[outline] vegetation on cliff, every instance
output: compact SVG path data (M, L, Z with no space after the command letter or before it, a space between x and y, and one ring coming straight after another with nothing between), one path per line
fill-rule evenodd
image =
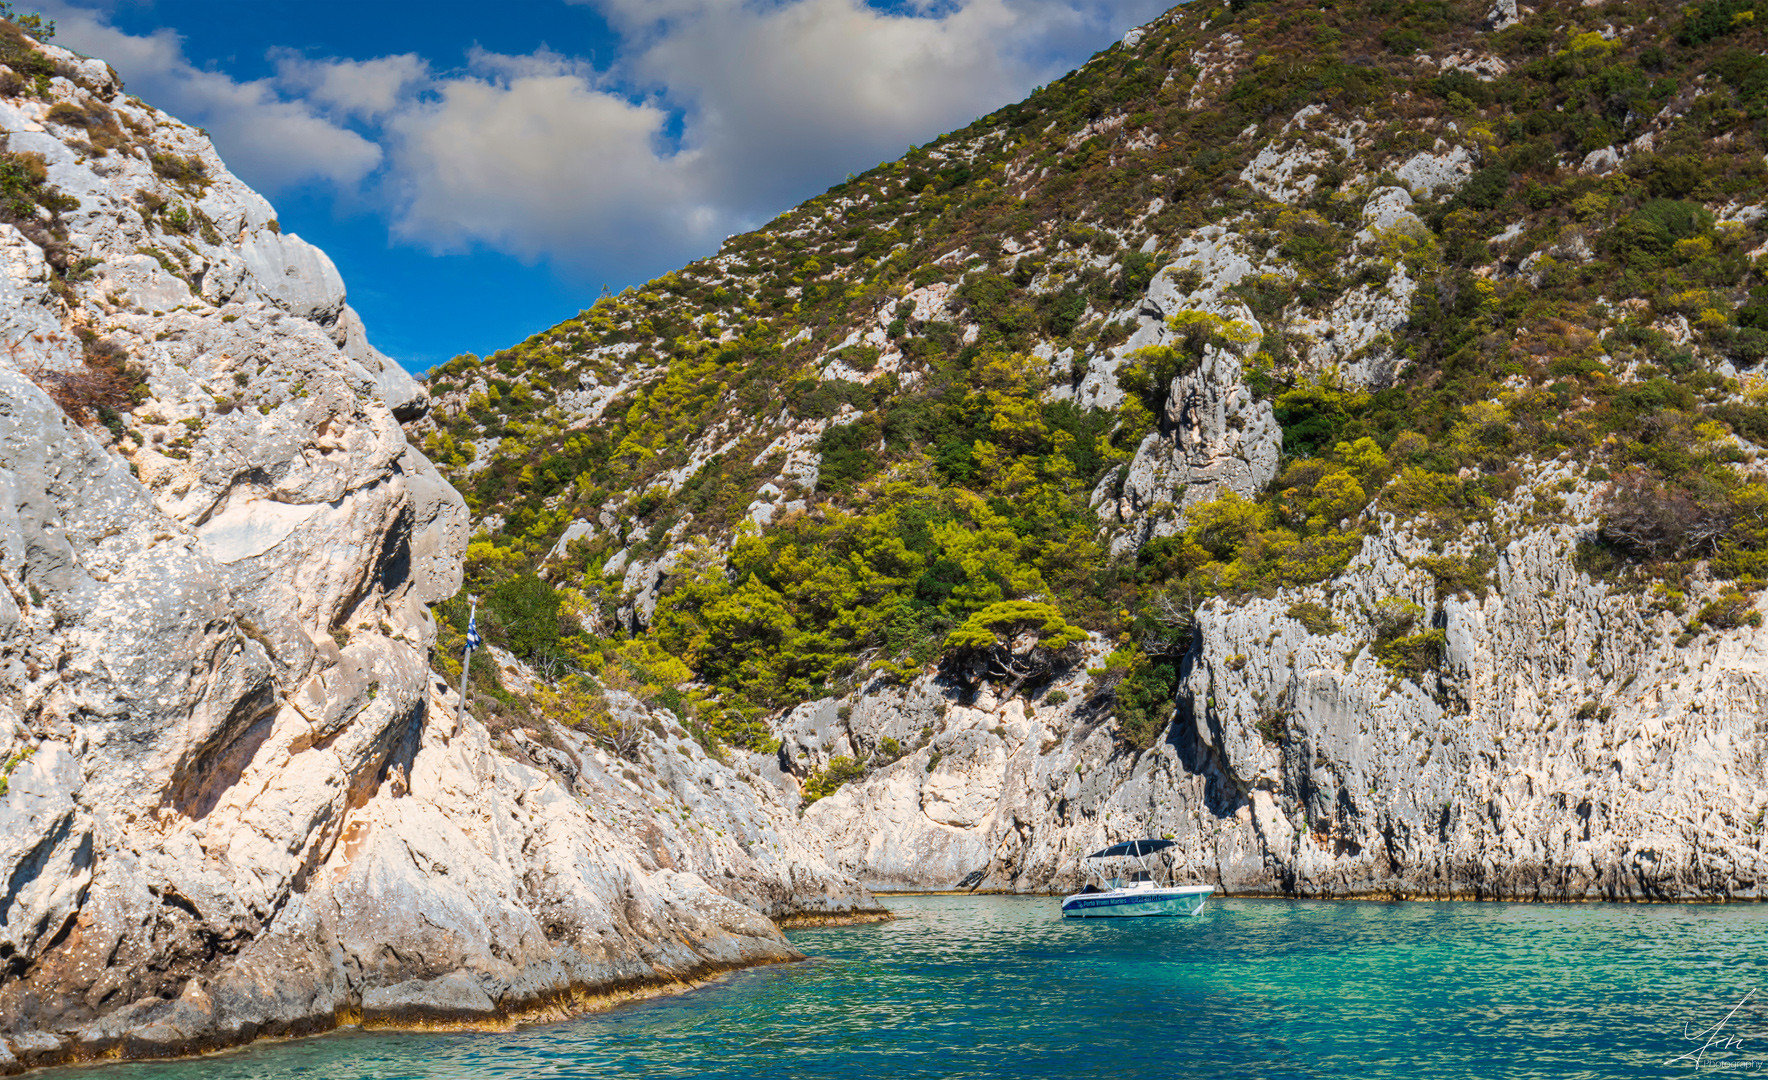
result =
M1727 601L1691 615L1690 631L1747 618L1768 558L1768 492L1753 464L1768 430L1768 264L1762 256L1768 17L1738 0L1693 5L1545 3L1513 22L1481 3L1381 0L1326 9L1287 0L1179 7L1030 97L843 183L691 266L610 298L507 351L443 364L429 379L441 406L423 438L485 525L469 550L469 588L497 596L518 580L555 598L494 621L514 650L648 683L725 739L765 740L758 716L872 676L903 677L978 647L974 622L1005 603L1035 604L1116 646L1096 682L1129 742L1147 746L1165 727L1197 603L1331 580L1356 558L1370 532L1401 527L1436 541L1427 566L1443 595L1483 595L1505 544L1522 532L1574 521L1565 499L1579 483L1598 490L1601 526L1584 532L1579 565L1621 588L1682 590L1697 575L1730 582ZM1212 352L1233 352L1282 431L1280 468L1258 491L1216 489L1135 511L1160 526L1126 544L1109 516L1141 447L1182 427L1170 389ZM1443 651L1426 613L1401 628L1370 612L1369 640L1398 677L1423 678ZM1202 237L1257 264L1217 293L1186 258ZM1401 305L1392 324L1347 353L1331 341L1367 297ZM1582 477L1559 491L1528 488L1525 463L1576 461ZM1150 322L1166 326L1160 343L1122 355L1124 343ZM1150 312L1145 298L1159 282L1192 305ZM1374 378L1350 370L1379 353L1388 365Z

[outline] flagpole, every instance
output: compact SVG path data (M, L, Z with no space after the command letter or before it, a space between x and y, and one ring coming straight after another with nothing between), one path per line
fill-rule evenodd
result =
M457 709L457 728L461 725L466 711L468 675L472 653L478 637L476 631L476 598L472 598L472 604L467 635L460 691L460 700Z

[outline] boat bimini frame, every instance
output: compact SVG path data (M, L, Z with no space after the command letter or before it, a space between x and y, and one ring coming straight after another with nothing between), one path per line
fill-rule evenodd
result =
M1098 879L1098 885L1087 882L1082 893L1122 888L1126 885L1147 881L1157 888L1171 887L1175 882L1170 860L1149 858L1157 853L1176 846L1175 841L1151 838L1120 842L1082 858L1082 872ZM1108 875L1107 870L1113 868L1126 872ZM1163 884L1160 877L1163 865L1166 879ZM1128 864L1135 869L1127 869L1123 864Z

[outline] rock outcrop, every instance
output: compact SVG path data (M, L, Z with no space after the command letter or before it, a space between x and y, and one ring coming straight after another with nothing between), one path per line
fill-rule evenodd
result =
M1431 544L1402 529L1374 536L1347 570L1326 585L1201 609L1173 724L1151 750L1127 748L1083 664L1037 693L1002 701L986 686L974 697L930 674L905 689L876 684L847 701L807 704L780 721L784 758L806 775L840 755L873 762L871 772L807 808L804 827L833 863L875 888L974 888L1038 891L1074 886L1077 858L1110 842L1144 834L1178 839L1182 873L1241 894L1566 900L1761 899L1768 853L1761 821L1768 810L1767 637L1750 625L1679 639L1683 621L1668 606L1594 581L1572 564L1576 541L1588 532L1589 491L1571 496L1568 521L1512 540L1476 595L1439 587L1421 563ZM1412 673L1382 662L1370 615L1397 601L1416 605L1417 618L1444 631L1441 666ZM1537 491L1560 490L1564 466L1538 467L1499 519L1514 527ZM894 761L878 753L887 738L907 751Z
M8 347L0 356L0 996L0 1070L67 1060L178 1053L355 1022L504 1021L567 1010L614 991L693 980L730 967L797 956L768 916L829 916L876 908L870 897L766 825L773 789L706 757L666 772L696 809L716 800L697 789L741 787L728 842L707 843L658 826L645 802L555 771L501 748L429 669L437 629L429 608L459 590L467 508L399 427L428 407L424 389L370 345L329 258L279 227L269 204L230 175L202 134L124 96L105 64L46 47L47 96L0 98L9 161L37 177L32 214L0 225L0 267Z
M1105 508L1105 518L1131 525L1113 541L1116 550L1132 550L1150 537L1169 534L1177 528L1184 508L1231 491L1244 497L1258 492L1276 476L1282 433L1274 419L1271 402L1259 398L1243 383L1241 361L1232 352L1209 345L1196 371L1171 381L1160 430L1146 435L1133 459L1122 469L1121 495ZM1114 476L1108 476L1094 498L1107 501Z
M485 446L503 471L575 469L571 484L496 494L486 522L596 522L548 580L597 598L641 636L661 595L651 640L675 648L705 694L778 704L783 767L815 794L801 827L839 869L877 887L1062 888L1079 853L1149 830L1180 838L1190 873L1241 892L1553 898L1759 897L1767 781L1761 761L1763 502L1768 330L1761 135L1742 119L1762 101L1745 56L1761 52L1761 28L1702 9L1591 22L1587 7L1450 4L1428 29L1339 7L1175 8L1039 93L838 186L720 250L493 356L442 372L430 439L453 470ZM1088 660L1027 698L930 675L983 640L963 629L1000 599L1033 604L1097 631ZM1560 75L1563 63L1653 89L1605 115ZM685 551L724 559L727 580L675 581L657 570ZM566 431L491 445L490 432L558 409ZM511 369L525 370L527 404L483 392ZM730 663L733 625L779 648ZM518 561L530 538L488 527L489 546ZM624 399L581 398L590 385L632 387Z

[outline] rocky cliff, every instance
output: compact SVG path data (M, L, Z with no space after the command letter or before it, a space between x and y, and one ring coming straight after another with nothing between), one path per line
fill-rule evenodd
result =
M641 641L683 663L676 689L703 730L778 759L805 796L804 835L842 869L878 887L1061 888L1078 853L1148 831L1181 839L1190 873L1244 893L1565 898L1759 897L1765 809L1761 583L1768 569L1760 447L1768 438L1767 185L1768 38L1748 5L1372 3L1331 7L1254 1L1176 8L1028 98L836 187L701 261L620 295L492 357L459 357L429 381L440 407L416 426L477 517L467 576L489 586L537 568L578 622L561 646L583 663L612 663Z
M1446 591L1416 565L1430 547L1402 530L1381 538L1328 586L1201 608L1173 724L1148 751L1125 747L1095 680L1079 669L1033 694L1009 698L929 675L907 688L873 685L846 699L809 703L781 718L782 755L808 776L840 757L873 763L868 773L806 809L806 839L874 889L1062 890L1077 885L1078 858L1119 839L1146 834L1177 839L1180 873L1238 894L1549 900L1762 899L1765 859L1768 641L1752 626L1677 644L1684 623L1673 611L1593 582L1573 565L1577 527L1546 530L1508 544L1482 597ZM1370 614L1396 595L1438 614L1447 644L1440 667L1412 678L1383 663Z
M651 780L585 746L556 751L569 773L510 756L430 669L437 628L429 607L457 593L468 522L463 501L400 430L429 407L424 389L370 345L329 258L280 227L269 204L230 175L202 134L126 95L104 63L33 43L1 23L0 116L6 201L0 211L6 349L0 355L0 1008L0 1071L58 1061L185 1052L352 1022L504 1021L578 1008L599 997L797 955L766 915L838 914L875 906L864 892L775 831L787 814L722 761L682 750L662 773L709 833L721 807L738 818L716 838L687 836Z

